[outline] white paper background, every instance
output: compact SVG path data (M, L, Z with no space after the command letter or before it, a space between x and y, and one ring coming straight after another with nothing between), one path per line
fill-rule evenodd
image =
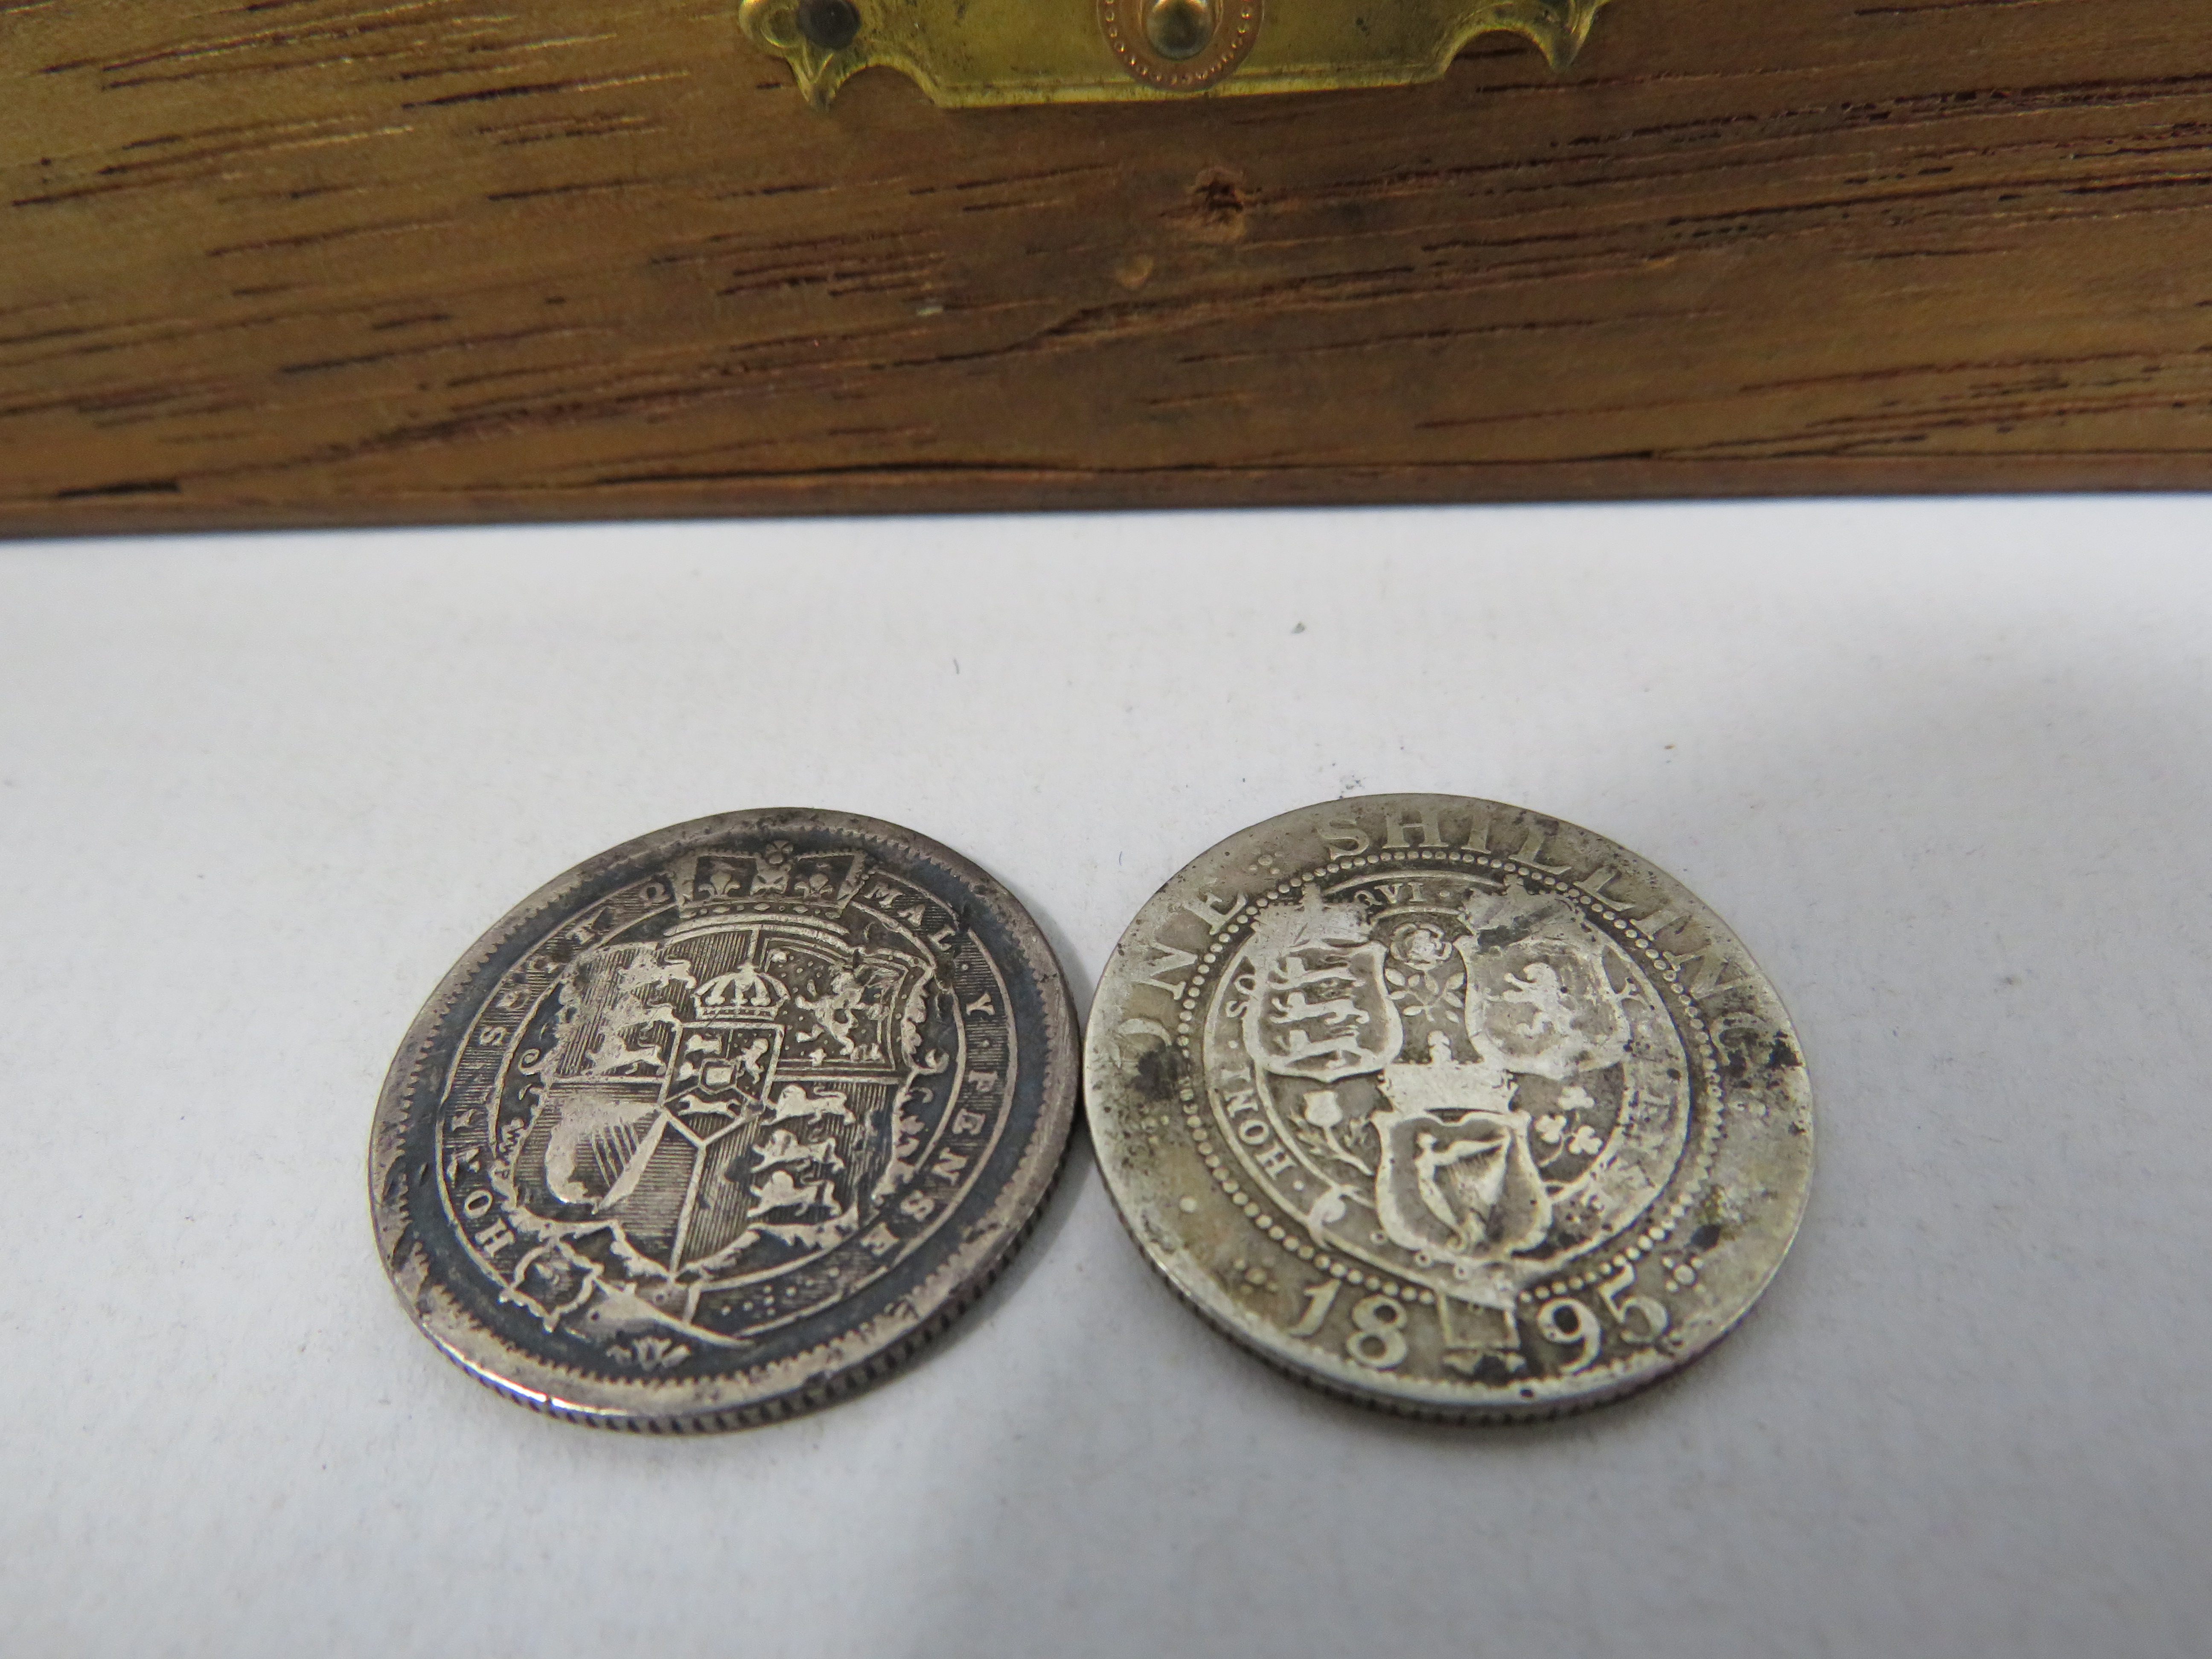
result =
M720 525L0 546L0 1076L9 1247L0 1285L0 1650L9 1655L2201 1655L2208 1638L2212 1119L2205 1103L2212 501L2172 498ZM684 1442L604 1435L536 1418L467 1382L410 1329L371 1248L362 1166L377 1083L416 1005L477 933L537 884L601 848L674 821L740 805L825 805L903 822L972 855L1032 905L1085 1000L1121 927L1186 859L1249 822L1342 792L1487 794L1589 824L1678 873L1749 941L1795 1012L1813 1069L1821 1135L1812 1207L1795 1254L1759 1311L1711 1358L1644 1398L1551 1426L1453 1432L1310 1397L1218 1341L1151 1278L1117 1227L1085 1146L1020 1265L952 1338L886 1388L790 1425Z

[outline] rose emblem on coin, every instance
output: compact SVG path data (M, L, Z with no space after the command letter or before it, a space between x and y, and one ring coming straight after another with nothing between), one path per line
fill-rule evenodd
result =
M1811 1141L1802 1065L1781 1005L1730 933L1670 877L1593 833L1493 802L1423 795L1351 800L1288 815L1224 842L1173 880L1131 926L1102 985L1087 1051L1088 1097L1103 1164L1126 1220L1173 1285L1217 1324L1312 1382L1403 1409L1460 1417L1547 1413L1627 1391L1698 1352L1732 1325L1778 1267L1802 1208Z
M836 813L733 813L647 836L571 872L503 921L449 976L395 1063L377 1119L371 1192L387 1265L426 1332L465 1368L514 1396L572 1418L632 1426L720 1427L805 1408L880 1374L978 1292L1026 1228L1058 1165L1073 1111L1073 1020L1055 963L1032 921L996 882L942 848L896 827Z

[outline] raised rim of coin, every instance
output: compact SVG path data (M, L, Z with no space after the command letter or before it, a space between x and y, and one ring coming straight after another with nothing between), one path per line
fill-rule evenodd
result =
M1152 1265L1211 1324L1295 1377L1333 1394L1412 1415L1469 1422L1549 1417L1626 1395L1688 1363L1732 1329L1777 1273L1802 1218L1812 1164L1812 1115L1802 1048L1780 1000L1735 935L1677 879L1595 832L1518 806L1445 794L1354 797L1292 811L1228 836L1175 875L1131 921L1100 980L1085 1044L1085 1105L1102 1170L1126 1227Z
M1074 1114L1076 1018L1058 962L1036 921L1002 884L960 854L902 827L845 812L780 807L726 813L672 826L613 848L556 878L507 912L452 968L417 1016L387 1073L377 1109L368 1173L378 1246L395 1287L424 1334L464 1370L509 1398L570 1421L651 1431L726 1429L771 1420L825 1404L885 1376L981 1294L1030 1230L1060 1169Z

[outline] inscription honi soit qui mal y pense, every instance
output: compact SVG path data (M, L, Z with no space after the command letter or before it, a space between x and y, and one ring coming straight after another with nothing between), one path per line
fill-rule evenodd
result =
M1110 1050L1121 1057L1127 1125L1156 1151L1175 1142L1191 1158L1173 1206L1182 1233L1255 1334L1287 1339L1384 1387L1398 1378L1515 1388L1550 1378L1572 1390L1627 1364L1658 1370L1724 1329L1778 1259L1787 1228L1763 1267L1729 1262L1718 1295L1705 1283L1706 1255L1747 1229L1762 1194L1753 1182L1726 1191L1710 1179L1729 1104L1802 1136L1802 1066L1770 991L1693 898L1638 860L1588 832L1516 809L1437 798L1389 798L1312 810L1310 841L1232 838L1237 863L1208 862L1212 881L1162 895L1149 931L1133 930Z

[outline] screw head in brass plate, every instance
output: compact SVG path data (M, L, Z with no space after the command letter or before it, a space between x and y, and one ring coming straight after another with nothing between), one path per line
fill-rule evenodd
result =
M1594 832L1515 806L1449 795L1347 799L1291 812L1236 834L1194 860L1145 906L1121 939L1094 1000L1085 1053L1086 1108L1102 1167L1125 1224L1153 1265L1206 1320L1278 1367L1325 1390L1409 1414L1467 1420L1549 1416L1620 1395L1662 1377L1720 1340L1772 1279L1796 1231L1809 1180L1813 1121L1801 1047L1777 994L1728 927L1673 877Z
M810 42L825 52L836 52L850 46L859 33L861 19L852 0L798 0L794 18L799 32Z
M424 1334L461 1367L510 1398L575 1422L656 1431L728 1428L807 1410L882 1377L969 1304L1002 1267L1030 1224L1060 1165L1075 1107L1075 1018L1056 961L1035 922L1002 885L945 847L892 824L838 812L775 809L708 817L642 836L581 864L524 901L471 946L427 1003L394 1060L375 1113L369 1183L379 1247L393 1283Z

